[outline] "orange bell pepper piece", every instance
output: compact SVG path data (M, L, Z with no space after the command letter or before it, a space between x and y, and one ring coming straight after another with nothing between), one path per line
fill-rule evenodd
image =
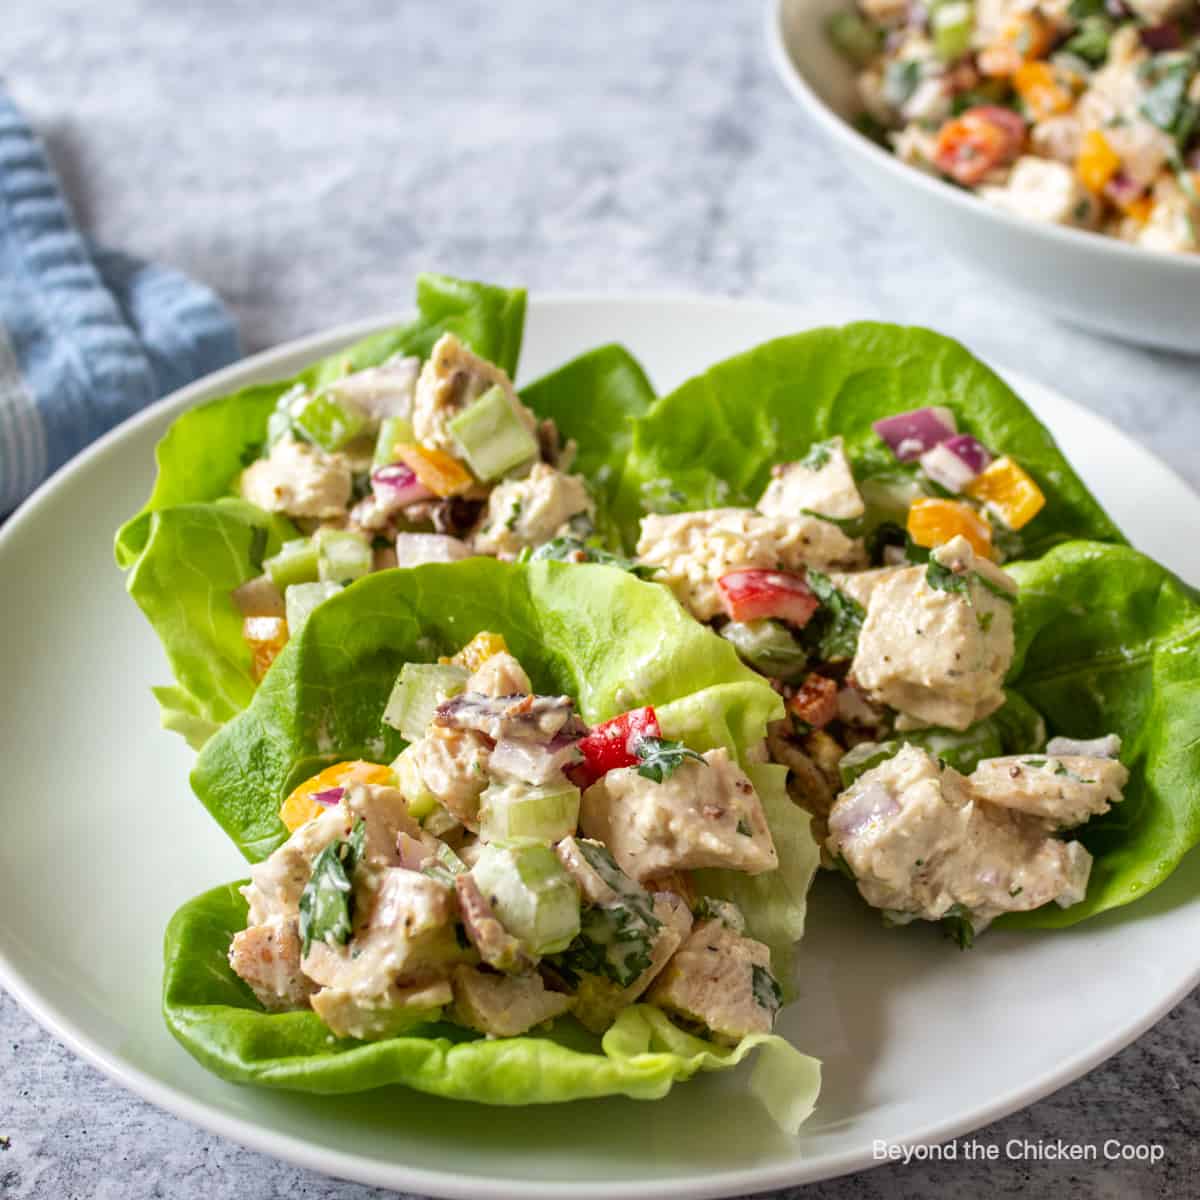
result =
M1045 505L1045 497L1036 483L1021 466L1007 456L994 461L964 489L966 494L983 503L998 515L1010 529L1018 530L1030 522Z
M1074 98L1071 90L1061 82L1054 69L1044 61L1023 62L1013 74L1013 85L1027 108L1033 120L1040 121L1054 115L1068 111L1073 106Z
M977 554L989 558L993 557L991 529L987 521L970 506L956 501L933 498L922 498L913 502L908 514L907 530L913 541L922 547L933 548L944 544L959 535L965 537Z
M243 621L243 637L252 652L252 674L256 682L261 681L272 663L288 641L289 633L286 620L280 617L258 616L248 616Z
M396 779L391 767L360 760L354 760L333 764L297 786L284 802L278 815L290 833L325 811L325 807L311 797L316 793L354 783L394 786Z
M1121 159L1101 131L1093 129L1084 134L1079 154L1076 161L1076 173L1083 185L1094 193L1100 193L1121 167Z
M419 445L403 444L395 446L395 455L414 472L421 484L438 496L444 498L462 494L471 488L475 481L471 473L460 461L444 451Z
M507 652L508 648L503 636L485 630L480 632L457 653L445 661L463 667L472 672L477 671L482 664L494 655Z

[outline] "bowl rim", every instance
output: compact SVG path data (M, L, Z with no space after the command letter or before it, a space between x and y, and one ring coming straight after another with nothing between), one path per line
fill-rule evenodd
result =
M849 151L866 158L904 183L923 190L933 199L956 205L977 219L996 221L1016 233L1078 253L1108 255L1113 265L1150 264L1182 274L1200 272L1200 254L1183 254L1136 245L1098 232L1033 221L986 204L972 194L909 165L859 132L825 102L793 60L783 26L787 12L804 0L770 0L765 7L764 33L769 57L781 82L824 131Z

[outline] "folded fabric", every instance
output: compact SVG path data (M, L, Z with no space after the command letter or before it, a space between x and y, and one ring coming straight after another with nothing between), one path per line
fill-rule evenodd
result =
M239 357L236 325L215 293L178 272L91 244L79 231L44 148L6 92L0 86L0 515L10 511L50 474L97 437L157 398Z

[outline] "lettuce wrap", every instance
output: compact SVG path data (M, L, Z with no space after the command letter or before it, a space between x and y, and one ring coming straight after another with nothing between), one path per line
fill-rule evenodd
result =
M233 489L239 472L257 456L266 439L268 419L280 396L299 382L316 389L345 373L381 363L396 354L426 356L442 333L455 333L479 354L514 375L521 345L525 306L525 292L425 274L417 280L417 318L408 325L380 332L313 364L291 378L253 386L202 404L177 417L156 448L157 478L148 502L116 534L115 557L127 574L127 588L160 637L175 677L175 685L155 689L165 727L182 733L197 749L219 726L246 707L255 691L251 652L242 637L242 619L230 593L261 572L263 558L277 552L282 541L299 535L291 522L236 499ZM564 438L579 441L577 469L592 482L602 531L631 441L630 422L647 408L654 395L638 363L620 346L603 346L584 355L522 391L523 399L539 417L553 417Z
M478 559L369 575L321 605L276 660L247 709L217 732L200 753L191 780L199 798L251 862L266 858L286 837L279 805L297 783L334 761L358 757L387 762L406 743L380 719L397 675L405 662L428 662L455 651L484 628L502 635L540 693L567 693L590 724L642 704L654 704L663 733L700 751L725 746L747 766L763 801L782 865L749 883L723 871L704 872L705 891L737 899L752 935L769 944L777 973L788 982L790 949L803 932L806 896L818 860L807 817L785 795L783 769L746 760L783 708L769 684L741 664L731 646L687 617L666 590L609 567L542 562L514 564ZM201 895L180 910L167 931L163 1013L174 1036L205 1065L227 1079L316 1092L339 1092L399 1083L438 1094L498 1104L529 1104L612 1094L654 1099L697 1071L732 1067L757 1045L761 1047L752 1085L782 1126L793 1129L812 1107L819 1080L818 1066L775 1035L748 1037L731 1050L694 1038L645 1005L629 1008L601 1040L564 1018L546 1035L488 1041L445 1023L375 1043L333 1039L314 1012L267 1014L225 961L233 931L245 925L246 904L232 885Z
M1077 476L1047 430L1012 389L957 342L929 330L864 321L837 328L821 328L773 340L715 365L657 401L636 424L633 450L622 481L618 508L627 539L635 541L641 511L671 512L755 504L769 480L772 465L801 459L813 443L841 434L858 483L914 474L916 463L900 464L871 427L874 421L923 406L943 406L954 412L960 432L970 433L996 453L1010 455L1032 475L1045 495L1047 505L1024 531L1009 557L1035 557L1058 542L1078 538L1121 543L1123 536Z

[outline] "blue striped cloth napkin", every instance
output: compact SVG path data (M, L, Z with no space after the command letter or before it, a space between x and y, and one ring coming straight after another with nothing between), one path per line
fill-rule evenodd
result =
M239 357L236 328L228 311L211 290L168 268L95 246L80 233L41 143L0 84L0 515L10 511L50 474L97 437L155 399Z

